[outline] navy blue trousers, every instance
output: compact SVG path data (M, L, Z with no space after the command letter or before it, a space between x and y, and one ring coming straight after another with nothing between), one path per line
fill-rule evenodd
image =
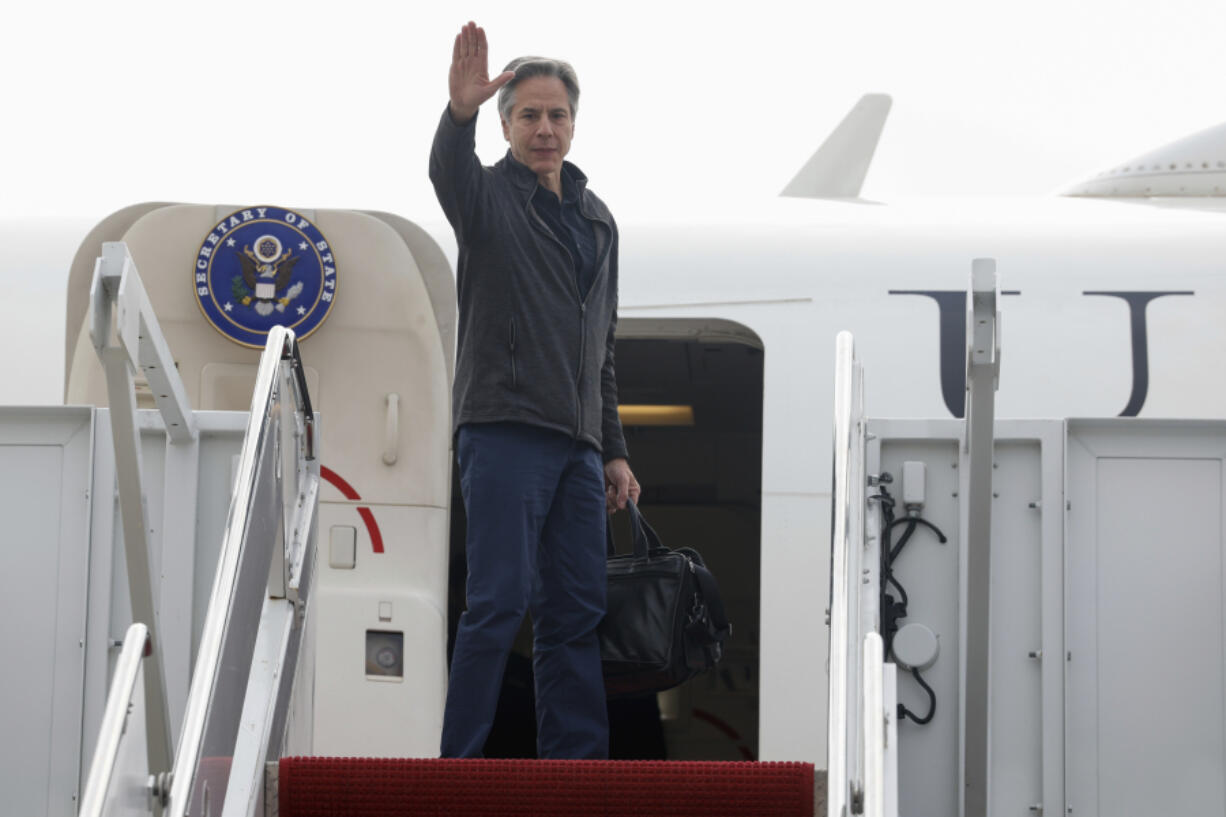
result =
M467 513L467 610L461 615L451 666L441 742L442 757L480 757L493 721L507 658L526 611L531 611L534 628L534 667L539 756L547 758L605 758L608 753L608 730L605 694L596 629L605 612L606 578L604 477L601 456L593 447L561 433L522 423L466 424L459 429L457 447L462 491Z

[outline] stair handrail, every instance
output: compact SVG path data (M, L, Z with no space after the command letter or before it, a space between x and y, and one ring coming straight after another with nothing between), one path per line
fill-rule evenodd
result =
M884 642L880 634L874 631L865 634L862 641L863 680L861 700L863 711L861 726L863 731L862 742L864 755L863 766L863 800L861 812L865 817L886 817L886 718L884 694Z
M853 335L845 331L837 334L835 363L831 565L830 570L828 727L827 738L827 804L829 816L857 813L863 797L862 719L860 610L861 566L865 494L865 427L863 415L863 378L860 363L856 360Z
M130 790L121 792L113 783L116 774L132 770L118 760L122 751L147 751L145 746L138 745L146 738L142 729L128 729L129 721L135 712L143 718L143 689L139 689L142 672L142 659L149 654L152 646L148 628L139 621L130 625L124 637L112 680L96 746L81 801L78 817L101 817L113 797L131 794ZM140 767L148 768L147 760Z
M250 415L242 446L215 578L202 630L171 781L163 795L164 816L182 817L221 812L229 782L239 728L258 637L267 637L264 621L268 601L279 601L291 611L285 623L300 637L311 577L316 530L319 466L315 451L314 419L294 331L279 326L271 328L258 368ZM274 692L274 704L284 707L294 675L293 666L277 667L282 682ZM297 641L283 636L281 647L296 661Z
M886 812L888 717L884 692L885 666L883 641L880 634L877 590L880 537L868 515L867 426L864 410L864 376L850 332L840 332L836 340L831 559L829 624L830 628L827 769L827 816L865 815L869 817L894 817Z

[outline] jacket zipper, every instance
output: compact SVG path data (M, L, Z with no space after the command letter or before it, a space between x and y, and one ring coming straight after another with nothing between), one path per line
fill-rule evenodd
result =
M536 187L527 199L525 207L531 215L532 219L543 233L562 249L572 262L571 284L580 312L580 336L579 353L575 377L576 411L575 419L574 438L579 440L582 429L582 394L581 385L585 350L586 328L586 300L579 291L577 277L577 262L563 242L555 236L532 206L531 203ZM597 276L611 248L611 238L605 251L596 268ZM580 210L581 215L593 221L600 221L590 218ZM592 288L597 284L594 278Z
M576 439L578 439L582 428L582 398L581 381L585 350L586 328L586 305L584 300L579 303L580 315L580 340L578 365L576 373Z
M514 318L512 316L509 321L509 343L512 383L513 389L517 389L517 371L515 355L516 335Z
M579 366L576 375L577 414L576 421L576 439L578 438L582 419L582 394L580 385L586 346L586 297L579 297L580 313L580 349ZM610 234L603 253L597 261L592 282L588 290L588 297L596 286L601 270L606 262L612 246L612 229L602 221L588 216L583 212L580 201L580 213L583 218L600 225L604 229L609 229ZM576 275L573 276L575 292L579 296L576 265Z

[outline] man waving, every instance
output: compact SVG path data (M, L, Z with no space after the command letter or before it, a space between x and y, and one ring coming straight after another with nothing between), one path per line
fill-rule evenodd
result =
M491 81L488 72L488 45L484 31L470 21L456 37L449 79L450 102L440 121L431 152L430 177L459 244L457 279L459 318L453 417L462 491L468 518L466 611L461 617L452 661L441 745L443 757L479 757L493 720L506 659L526 610L533 616L539 757L599 758L608 756L608 725L596 627L605 613L605 513L639 496L618 417L614 357L617 298L618 230L605 204L588 189L586 176L565 158L571 146L580 90L574 70L567 62L535 57L519 57ZM479 107L495 95L508 153L492 167L483 167L475 154L475 129Z

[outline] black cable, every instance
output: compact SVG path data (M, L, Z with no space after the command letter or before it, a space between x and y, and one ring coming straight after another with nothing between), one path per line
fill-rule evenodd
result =
M880 493L872 495L868 497L868 501L880 501L883 505L883 514L888 508L887 518L893 520L893 509L895 502L892 496L884 485L880 485Z
M884 523L881 534L880 573L881 577L880 609L886 654L892 656L893 638L898 629L898 621L906 617L909 598L905 589L893 574L892 566L919 526L928 527L943 545L948 539L936 525L920 517L917 512L909 512L907 516L899 518L894 517L895 500L883 483L878 487L881 492L869 498L880 501ZM924 680L918 669L912 667L911 674L929 697L929 711L921 718L900 702L897 706L899 720L909 718L920 726L929 723L935 717L937 700L935 692ZM895 545L892 540L894 528L905 524L906 528ZM892 584L899 592L899 601L895 602L885 589Z
M885 522L882 531L882 543L878 567L880 576L878 609L881 617L881 627L887 656L892 644L893 633L897 628L895 624L896 619L905 615L907 599L906 592L891 575L887 558L890 548L890 532L894 519L895 500L886 487L883 473L883 480L879 485L879 493L869 498L879 501L883 518ZM892 597L886 592L889 583L898 588L902 601L902 613L898 616Z
M942 545L947 542L947 538L943 533L936 525L917 515L909 515L906 517L895 520L895 524L900 524L908 521L912 521L925 526L932 530L937 536Z
M895 524L907 523L907 527L903 532L897 544L892 547L887 555L887 564L892 567L892 565L904 547L916 530L917 525L914 517L907 517L907 518L896 520Z
M923 725L929 723L933 718L935 714L937 701L935 693L932 689L923 679L918 669L912 668L911 673L920 686L927 692L930 702L930 706L927 715L921 718L911 711L903 704L899 703L897 707L899 719L909 718L918 724Z
M906 590L893 575L890 558L892 531L895 522L893 510L895 506L895 501L883 484L880 493L876 498L881 500L884 523L882 531L882 543L880 551L879 572L881 578L879 596L879 613L881 617L881 626L886 656L891 653L894 636L898 629L897 621L906 617L909 598ZM899 596L898 602L886 591L890 584L897 589Z
M947 538L936 525L918 516L908 516L903 518L894 520L888 524L887 529L900 524L908 523L908 527L896 546L892 549L889 559L890 565L894 562L904 546L914 532L917 525L922 525L933 531L942 545L947 542Z
M899 617L903 617L906 615L905 610L909 603L909 599L907 593L901 584L896 580L890 571L886 576L887 582L898 589L900 597L898 604L903 610Z

